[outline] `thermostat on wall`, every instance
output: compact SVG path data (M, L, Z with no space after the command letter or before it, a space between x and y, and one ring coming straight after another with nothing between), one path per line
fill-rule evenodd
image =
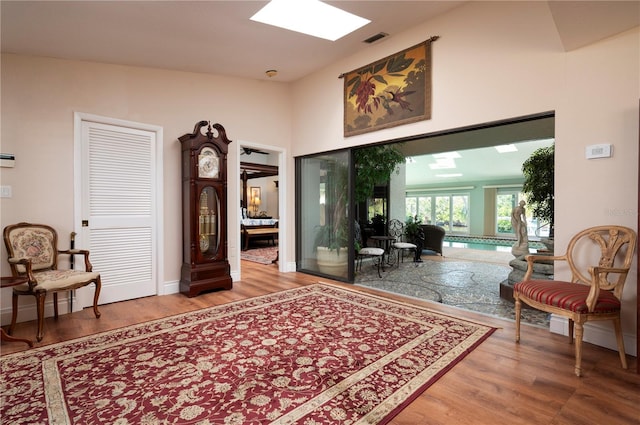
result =
M0 153L0 166L3 167L14 167L15 163L15 155L11 154Z
M612 144L598 144L596 145L591 145L586 147L586 159L604 158L612 156Z

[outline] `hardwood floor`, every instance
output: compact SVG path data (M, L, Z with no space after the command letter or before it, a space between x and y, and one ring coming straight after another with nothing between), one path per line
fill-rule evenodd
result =
M523 325L521 344L514 343L514 326L512 322L456 309L444 305L408 300L413 303L425 305L434 310L499 327L495 333L423 393L389 423L394 425L439 424L574 424L587 425L616 424L640 424L640 375L636 373L638 365L637 358L628 356L629 370L622 370L617 352L585 343L583 349L583 378L578 378L573 374L574 350L566 338L535 327ZM266 266L242 261L242 281L234 282L232 290L208 293L192 298L177 294L144 298L100 306L102 317L96 320L91 309L46 320L44 338L36 347L176 314L327 280L299 273L279 274L275 265ZM36 330L34 322L18 323L14 336L34 339ZM2 354L26 350L26 344L2 342ZM381 294L398 300L403 297ZM359 287L364 292L376 293ZM336 282L331 282L341 285L354 286Z

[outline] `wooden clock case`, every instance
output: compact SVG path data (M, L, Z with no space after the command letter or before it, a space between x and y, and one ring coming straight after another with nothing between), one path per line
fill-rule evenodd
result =
M220 289L231 289L232 283L228 258L227 229L227 160L228 146L231 142L227 137L224 127L219 124L212 124L206 121L200 121L195 125L194 132L180 136L182 161L183 248L183 263L181 269L180 292L190 297L196 296L205 291Z

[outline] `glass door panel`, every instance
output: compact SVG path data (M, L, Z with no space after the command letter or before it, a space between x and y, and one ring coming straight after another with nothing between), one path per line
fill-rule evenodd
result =
M433 224L432 215L432 197L428 196L420 196L417 200L417 215L423 224Z
M198 225L199 243L199 247L202 255L211 256L215 256L218 250L219 244L219 233L218 229L219 223L218 217L219 213L219 199L216 192L213 187L205 186L200 193L199 202L199 221Z
M444 228L448 231L452 230L451 229L450 222L450 196L436 196L435 201L435 214L436 222L435 224Z
M469 233L469 195L453 195L451 199L452 207L451 227L452 232L459 233Z
M339 152L296 159L296 193L299 200L296 219L297 241L296 252L298 270L331 277L340 280L350 280L353 275L353 262L354 256L352 230L353 225L350 221L349 195L350 191L349 176L350 155L348 151Z

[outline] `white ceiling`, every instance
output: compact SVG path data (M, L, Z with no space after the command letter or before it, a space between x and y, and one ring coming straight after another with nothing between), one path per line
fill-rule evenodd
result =
M1 48L3 52L217 74L256 79L268 79L264 72L270 69L279 70L273 81L290 82L299 79L338 60L368 47L364 40L380 32L388 33L391 37L411 27L429 20L467 2L463 1L326 1L330 4L371 20L370 24L334 42L328 41L273 27L249 20L267 1L14 1L2 0L0 4L1 22ZM561 39L568 51L639 25L640 17L640 1L548 1Z
M283 82L294 81L367 47L362 41L382 31L393 35L445 12L463 3L459 1L333 1L326 2L371 20L370 24L334 42L316 38L248 20L267 3L266 1L11 1L1 0L2 24L2 52L8 52L120 64L226 75L255 79L266 79L265 70L278 69L278 75L272 80Z
M523 163L536 149L553 145L553 139L540 139L542 140L528 141L515 144L517 152L500 153L493 147L459 150L453 151L461 157L453 160L454 168L446 169L434 169L430 166L437 163L437 159L433 154L410 156L415 161L406 163L406 177L405 184L408 189L424 186L426 181L431 185L436 184L440 185L448 183L453 187L481 182L499 184L501 180L509 180L522 178L521 168ZM462 174L455 177L439 177L443 174Z
M392 37L406 29L434 18L468 2L466 1L326 1L331 4L371 20L371 23L339 40L332 42L269 26L248 19L268 2L262 1L18 1L1 0L0 5L0 39L2 52L224 75L246 78L268 80L265 71L273 68L279 72L271 81L292 82L345 57L369 47L364 40L380 32L388 33ZM547 1L565 50L575 49L640 25L640 1ZM520 167L510 167L510 163L521 164L530 152L523 146L519 159L517 154L497 156L493 148L476 151L473 160L466 160L470 153L458 161L460 169L466 170L464 179L480 179L489 172L516 175L520 174ZM414 151L419 165L410 167L410 181L427 173L428 168Z

